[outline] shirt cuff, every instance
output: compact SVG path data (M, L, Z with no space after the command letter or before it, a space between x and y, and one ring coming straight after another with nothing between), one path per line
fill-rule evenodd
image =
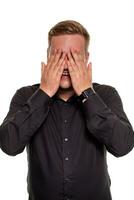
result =
M109 109L102 99L101 98L97 93L97 92L88 97L88 99L83 103L82 104L82 108L87 119L90 119L92 116L97 114L100 113L105 110L106 113L107 108L109 111Z

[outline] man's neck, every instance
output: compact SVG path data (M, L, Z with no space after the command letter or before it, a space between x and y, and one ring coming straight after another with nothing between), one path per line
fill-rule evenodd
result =
M65 100L63 101L67 101L71 96L75 94L74 90L70 90L60 89L56 92L58 93L56 94L59 98Z

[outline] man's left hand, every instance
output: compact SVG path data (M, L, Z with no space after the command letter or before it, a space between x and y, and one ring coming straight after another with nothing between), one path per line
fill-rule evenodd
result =
M77 51L73 49L70 49L70 53L69 51L67 55L68 59L67 64L68 64L68 68L70 75L72 83L73 88L77 95L79 95L86 89L90 87L94 87L92 85L92 65L91 61L87 66L87 64L84 60L82 54Z

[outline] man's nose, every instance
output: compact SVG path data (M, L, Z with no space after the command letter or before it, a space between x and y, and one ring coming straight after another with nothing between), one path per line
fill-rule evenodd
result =
M68 67L67 63L67 59L68 59L66 55L65 58L65 64L64 69L67 69Z

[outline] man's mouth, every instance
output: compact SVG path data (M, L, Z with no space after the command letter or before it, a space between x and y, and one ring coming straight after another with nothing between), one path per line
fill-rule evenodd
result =
M70 72L64 71L62 74L62 76L70 76L69 73Z

